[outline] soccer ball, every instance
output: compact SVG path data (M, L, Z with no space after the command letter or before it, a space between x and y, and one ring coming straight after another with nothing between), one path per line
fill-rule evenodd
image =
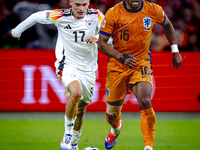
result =
M82 150L100 150L98 148L94 147L87 147Z

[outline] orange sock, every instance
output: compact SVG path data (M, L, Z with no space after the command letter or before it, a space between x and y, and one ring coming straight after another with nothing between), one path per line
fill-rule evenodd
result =
M110 117L107 116L107 113L105 114L107 122L113 127L111 128L116 128L120 126L121 112L120 112L117 118L114 118L114 116ZM110 114L110 116L111 116L111 115ZM111 119L112 118L114 119Z
M149 109L141 110L141 129L143 134L143 138L144 140L145 146L149 145L150 146L153 148L153 146L155 134L156 118L155 113L153 109L154 108L147 108Z

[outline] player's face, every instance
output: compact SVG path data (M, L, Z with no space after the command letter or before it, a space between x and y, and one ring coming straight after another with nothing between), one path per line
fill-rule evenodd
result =
M72 10L73 14L76 19L80 19L84 18L87 11L87 9L89 5L89 0L70 0L70 4L72 5Z
M141 6L141 1L143 0L126 0L126 4L128 9L132 10L136 10L140 8Z

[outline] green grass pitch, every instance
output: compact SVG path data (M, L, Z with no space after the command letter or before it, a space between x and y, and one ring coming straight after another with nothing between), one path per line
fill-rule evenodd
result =
M59 150L59 145L61 141L64 131L64 113L0 113L0 150ZM200 150L200 113L157 113L157 120L155 137L154 150ZM84 123L82 128L83 130L82 135L79 141L79 150L83 150L84 147L93 146L98 148L101 150L105 150L104 145L104 139L110 128L104 117L104 113L90 113L86 114ZM142 135L140 127L140 113L122 113L122 119L124 122L124 127L118 138L116 146L111 150L144 150L144 145Z

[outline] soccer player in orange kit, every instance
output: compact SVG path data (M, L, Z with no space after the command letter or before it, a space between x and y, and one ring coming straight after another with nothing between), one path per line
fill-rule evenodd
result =
M149 50L151 40L152 30L155 23L158 23L163 26L164 32L171 46L172 52L172 60L174 68L179 68L182 62L182 58L179 52L177 45L174 29L170 21L161 7L153 3L150 3L144 0L124 0L108 10L103 21L102 21L98 43L98 47L101 52L109 56L107 67L106 90L106 95L107 105L106 116L107 122L111 125L111 129L108 134L105 140L105 145L106 149L111 149L116 143L117 138L123 126L123 122L121 119L121 109L126 95L133 92L138 101L141 112L141 128L145 145L143 150L153 150L154 137L155 133L156 119L155 113L152 107L151 102L152 80L152 69L151 54ZM109 46L107 42L110 36L113 38L113 43L114 47Z

